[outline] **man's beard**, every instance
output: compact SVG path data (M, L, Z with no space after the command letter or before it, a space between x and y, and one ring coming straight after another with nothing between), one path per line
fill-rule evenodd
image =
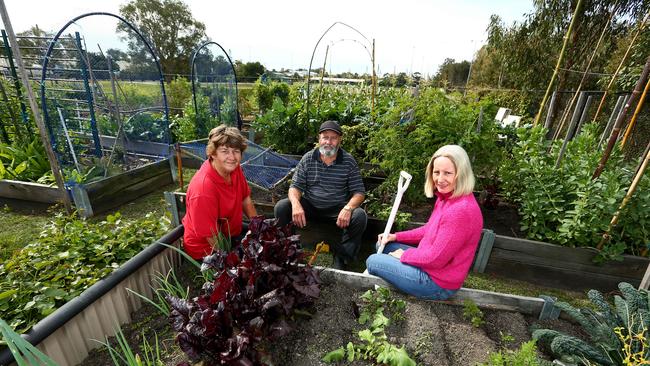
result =
M336 155L338 151L338 146L333 147L331 146L326 145L324 146L320 146L319 149L320 154L325 156L328 157L332 157ZM329 150L328 148L329 146Z

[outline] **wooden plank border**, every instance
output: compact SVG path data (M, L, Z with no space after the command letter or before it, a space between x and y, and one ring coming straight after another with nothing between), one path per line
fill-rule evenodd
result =
M46 203L57 203L63 201L60 190L56 187L36 183L11 180L0 180L0 197Z
M89 217L116 207L173 182L170 164L170 159L164 159L115 176L110 177L86 185L84 184L78 185L72 188L76 206L80 209L80 215L84 217Z

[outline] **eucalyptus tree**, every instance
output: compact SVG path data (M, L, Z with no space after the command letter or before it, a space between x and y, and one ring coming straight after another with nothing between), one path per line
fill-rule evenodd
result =
M189 73L189 65L192 52L196 46L206 39L205 24L194 19L188 6L182 0L133 0L120 7L120 13L126 20L130 22L148 39L160 60L161 66L168 82L175 73L185 75ZM144 46L127 26L122 23L117 26L117 31L122 34L124 39L128 41L129 53L132 63L146 62L149 58L144 50Z
M506 26L498 15L492 15L488 27L488 42L478 53L472 72L472 84L485 86L532 90L544 90L551 76L577 1L573 0L535 0L533 12L524 15L524 20ZM565 59L558 77L558 90L569 88L580 80L582 71L589 59L602 29L607 26L611 12L616 13L612 21L610 35L601 45L591 68L595 73L588 81L586 88L595 88L602 72L620 45L620 41L650 9L650 3L643 0L585 0L568 42Z

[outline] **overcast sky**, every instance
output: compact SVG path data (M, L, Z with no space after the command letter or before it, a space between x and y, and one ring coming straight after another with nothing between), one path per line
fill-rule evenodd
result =
M195 19L205 23L209 37L223 46L233 58L245 61L260 61L269 69L292 68L307 68L315 45L325 30L337 21L352 26L370 40L375 39L376 61L379 74L398 72L420 72L425 75L433 75L444 59L471 60L475 52L486 39L486 29L491 14L498 14L508 25L523 19L523 15L533 10L532 0L461 0L453 1L431 0L427 1L407 0L392 1L332 0L315 2L286 0L266 1L233 0L229 1L207 0L186 0ZM71 19L84 13L101 11L119 14L119 6L127 2L123 0L4 0L15 32L23 31L35 24L45 30L56 32ZM336 25L321 42L313 62L313 68L322 67L326 48L330 46L326 69L336 73L346 71L363 73L371 71L370 42L345 26ZM105 49L115 46L119 40L114 31L114 19L104 22L93 16L80 20L78 28L86 38L95 33L97 42Z

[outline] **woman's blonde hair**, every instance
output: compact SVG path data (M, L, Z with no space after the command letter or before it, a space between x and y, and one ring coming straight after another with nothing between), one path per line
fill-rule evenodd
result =
M206 155L209 156L215 154L217 149L222 146L239 149L243 153L247 147L246 141L237 128L227 126L223 124L212 129L208 136L208 142L206 148Z
M424 189L425 195L432 198L436 189L433 179L433 168L435 159L439 157L445 157L451 160L455 167L456 171L456 186L451 197L457 197L472 193L475 185L475 179L469 158L465 150L461 147L457 145L445 145L437 150L430 159L426 169L426 177Z

